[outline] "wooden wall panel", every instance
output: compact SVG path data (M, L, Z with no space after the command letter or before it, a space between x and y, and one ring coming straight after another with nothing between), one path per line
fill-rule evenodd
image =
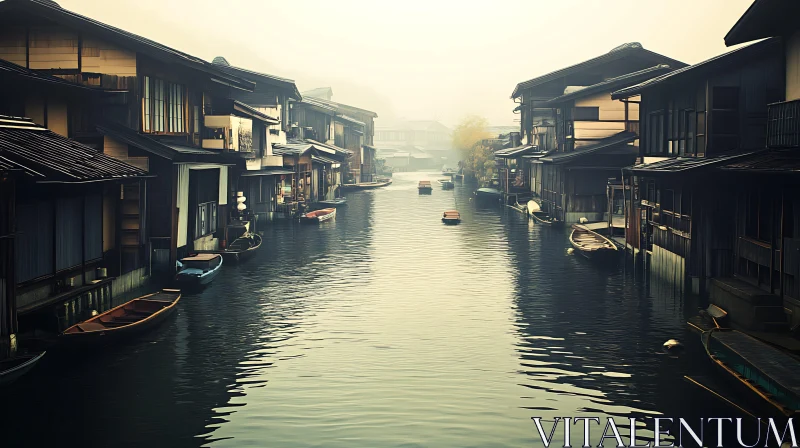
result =
M103 152L109 156L120 160L127 161L129 157L128 152L128 145L112 138L106 135L103 142Z
M29 48L29 68L34 69L78 69L78 43L79 39L77 34L66 30L53 27L34 27L30 29Z
M50 99L47 104L47 127L52 131L65 137L69 137L68 132L69 132L68 125L68 109L66 103L54 99Z
M98 73L121 76L136 76L136 53L124 50L108 43L86 37L83 42L82 46L81 59L82 71L90 73Z
M43 99L33 96L26 98L25 103L25 115L34 121L34 123L44 126L46 125L45 116L45 104Z
M26 32L24 27L12 27L4 28L0 27L0 58L21 66L26 66Z

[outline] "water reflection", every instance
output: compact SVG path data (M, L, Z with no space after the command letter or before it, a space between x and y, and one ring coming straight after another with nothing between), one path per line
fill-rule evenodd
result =
M6 402L19 403L20 410L2 423L14 446L68 441L85 446L301 446L348 447L435 446L439 447L540 446L531 417L659 415L721 415L681 378L704 361L697 344L690 344L679 359L664 355L660 345L669 338L692 339L685 326L684 300L671 294L654 294L619 270L602 269L567 253L567 231L535 225L515 212L470 200L473 187L457 184L455 191L434 190L432 195L417 195L417 181L438 178L436 174L402 173L385 189L351 194L334 221L318 225L277 224L267 229L260 254L240 266L228 265L207 291L183 297L177 316L154 335L89 361L46 365L12 391ZM456 208L462 213L462 225L446 226L439 221L443 210Z

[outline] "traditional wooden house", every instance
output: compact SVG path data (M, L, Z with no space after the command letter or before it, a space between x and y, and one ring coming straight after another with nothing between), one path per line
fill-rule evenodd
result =
M708 293L711 279L731 276L738 270L735 266L736 252L746 249L744 240L736 240L734 225L738 206L735 192L739 189L754 191L754 185L723 174L720 168L732 163L736 166L746 155L763 150L767 135L767 105L783 99L783 47L778 39L769 39L615 92L613 98L628 99L640 95L641 137L640 157L644 162L629 169L626 181L632 189L626 240L634 251L642 251L654 276L701 294ZM753 197L754 204L760 203L758 197ZM767 231L763 226L756 231Z
M173 272L177 258L190 250L218 248L229 216L227 205L236 190L229 185L228 167L244 167L253 154L253 121L265 126L277 123L276 119L233 99L231 92L239 90L254 91L255 83L230 73L213 64L144 38L64 9L52 1L32 0L11 0L0 3L0 57L31 70L45 71L54 76L88 86L114 90L118 93L115 101L104 104L95 115L97 124L89 117L74 115L72 120L81 131L80 140L120 160L136 162L156 177L143 194L152 225L137 243L151 245L141 262L145 263L153 253L155 269L167 273Z
M376 151L374 144L374 119L378 116L374 112L312 96L307 96L301 101L292 104L293 123L297 123L302 131L302 138L308 138L352 151L352 155L347 162L344 183L371 182L376 172L374 159Z
M524 154L531 162L529 187L541 202L542 208L556 218L565 222L577 222L583 218L593 221L608 221L607 186L609 178L619 178L622 168L634 164L637 154L638 104L621 103L610 98L614 90L641 82L674 69L663 62L672 60L643 49L639 44L626 44L603 56L576 66L525 83L523 96L527 94L533 104L523 118L529 120L532 129L526 129L529 144L536 144L540 155ZM576 85L568 82L590 82ZM598 77L597 72L605 74Z
M218 56L212 62L228 73L250 80L256 84L254 92L239 90L231 93L235 99L248 105L265 115L276 118L277 122L262 126L254 122L253 135L254 154L246 161L246 169L238 174L238 189L243 192L246 198L247 211L255 217L254 229L258 227L258 223L263 223L278 217L288 217L287 207L292 201L291 197L284 197L284 192L294 184L294 169L284 167L284 157L273 152L273 146L287 144L291 129L289 101L298 101L302 98L293 80L256 72L230 65L224 57Z
M291 172L294 180L290 188L282 198L280 208L281 213L288 215L297 208L297 203L301 202L305 205L339 196L337 187L342 183L343 174L341 168L343 163L352 155L351 151L332 145L328 145L309 139L291 139L285 144L276 144L272 150L283 158L284 164L284 169Z
M776 68L780 73L774 75L778 90L767 97L766 120L766 151L723 164L718 168L733 187L727 193L735 198L732 270L735 278L727 277L713 280L710 290L711 299L730 310L732 318L742 325L772 327L783 324L778 308L788 310L791 326L800 323L800 26L795 19L800 11L800 3L788 0L756 0L724 38L728 47L763 38L779 38L783 45L769 44L776 47L780 61ZM763 305L772 305L770 315L765 315ZM750 288L745 287L740 284L745 282Z
M38 125L29 118L4 116L0 117L0 170L3 174L0 191L2 218L0 227L0 299L1 309L0 334L4 339L16 331L16 316L44 311L49 329L57 331L87 316L92 309L103 311L111 307L112 293L125 292L120 283L131 280L119 278L126 264L124 248L125 238L138 238L144 229L138 227L138 218L134 229L127 227L126 212L140 216L143 205L137 193L143 190L145 171L129 164L112 158L89 147Z

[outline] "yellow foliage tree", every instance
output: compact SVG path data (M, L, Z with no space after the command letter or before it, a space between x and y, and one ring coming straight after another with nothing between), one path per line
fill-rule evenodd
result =
M469 173L479 178L490 177L493 165L492 161L493 157L491 148L487 147L482 144L483 140L490 138L491 136L488 130L488 122L485 118L473 115L464 118L456 127L453 132L452 140L454 149L460 154L461 160L461 166L464 168L465 174Z

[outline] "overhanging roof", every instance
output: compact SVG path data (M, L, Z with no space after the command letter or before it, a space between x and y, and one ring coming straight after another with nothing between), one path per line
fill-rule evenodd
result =
M796 0L755 0L727 34L724 39L726 46L730 46L768 37L786 36L798 28L797 19L800 15L800 3Z
M264 169L256 170L249 170L245 171L240 175L243 177L266 176L277 175L287 175L294 174L294 171L288 169L275 167L269 167Z
M708 158L682 157L672 158L646 164L635 165L629 169L635 173L646 174L657 174L683 172L705 168L716 167L724 163L733 161L753 154L755 153L747 153L745 154L735 154Z
M252 91L255 87L255 83L240 77L232 75L209 63L197 57L179 51L143 37L73 12L63 8L54 2L43 0L5 0L0 3L0 16L7 16L12 11L17 10L29 13L36 17L48 19L71 28L82 33L90 34L116 43L130 50L138 52L163 62L180 64L187 67L204 73L210 76L210 80L231 87Z
M171 144L163 142L122 125L115 123L107 122L97 126L98 132L163 158L177 162L201 162L228 165L236 165L241 164L243 159L238 154L227 153L217 150L210 150L188 146Z
M780 41L776 39L768 39L714 57L703 62L676 70L623 89L618 90L612 93L612 99L626 98L640 94L645 90L658 85L673 82L680 82L691 76L703 76L736 64L745 63L753 59L761 57L768 51L776 51L780 49Z
M600 83L585 87L576 91L560 96L539 104L541 106L551 106L565 102L588 97L597 93L611 92L622 87L634 85L663 74L672 70L670 66L665 64L661 64L644 70L634 72L624 75L606 80Z
M65 79L28 69L5 60L0 59L0 76L13 76L37 82L44 83L81 91L89 91L106 92L106 90L98 88L94 88L65 80Z
M3 166L22 171L37 182L80 183L143 177L148 176L145 171L66 137L62 136L34 123L31 119L19 117L0 116L0 160Z
M233 100L233 107L234 111L249 118L255 119L263 122L269 124L280 124L280 119L267 115L248 105L237 100Z
M625 150L632 155L638 154L638 147L627 145L635 140L639 137L633 132L624 131L592 144L578 148L571 152L553 152L546 156L539 159L543 162L555 163L557 164L569 162L591 154L596 154L619 149Z
M518 98L523 90L538 86L550 81L596 67L606 63L614 61L631 56L639 56L645 58L651 59L655 62L661 62L666 63L673 67L684 67L686 64L651 51L644 49L640 43L636 42L632 42L621 45L602 55L588 60L517 84L510 98Z
M312 161L317 162L324 164L337 164L341 162L327 157L316 155L312 155Z
M249 70L242 68L230 65L224 57L218 56L211 62L222 70L229 73L258 83L262 83L285 89L292 93L288 96L297 100L303 99L296 85L294 80Z
M514 158L522 156L526 154L534 152L538 150L538 147L534 145L522 145L517 147L502 149L494 152L494 156L497 158Z
M764 151L745 157L735 159L720 166L721 170L725 171L748 172L770 174L788 174L800 172L800 156L793 151Z

